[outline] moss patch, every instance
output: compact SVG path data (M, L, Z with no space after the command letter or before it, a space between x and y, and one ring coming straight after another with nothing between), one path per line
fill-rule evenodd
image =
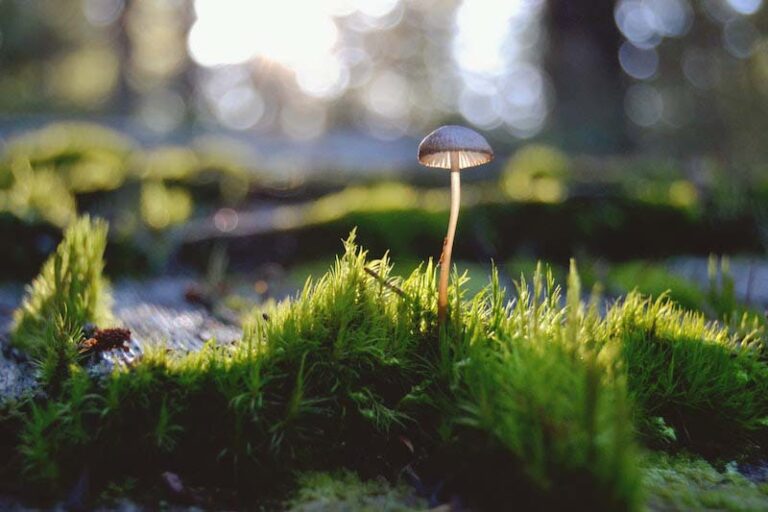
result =
M86 324L107 322L111 317L111 298L103 272L103 256L105 251L108 226L103 220L92 220L86 216L72 224L66 231L63 240L45 263L39 275L28 288L20 308L15 312L11 338L12 343L26 351L41 364L42 381L50 381L61 375L76 356L76 345Z
M345 510L367 512L409 512L422 511L428 509L426 501L415 496L413 489L402 486L392 486L384 480L361 481L358 476L350 472L340 472L335 474L323 473L310 473L300 476L297 482L299 489L286 504L286 509L295 512L309 512L323 510Z
M759 484L751 482L732 469L718 470L702 459L656 455L651 457L645 462L644 481L646 487L648 508L653 511L674 510L717 510L734 512L768 511L768 484L764 483Z
M86 467L98 489L128 477L143 485L162 471L178 472L189 485L234 489L244 505L277 503L304 487L305 496L367 504L371 493L390 503L376 479L398 482L405 467L416 476L421 491L444 503L459 495L463 503L479 509L499 509L514 503L523 508L545 509L636 510L642 506L642 475L635 431L651 446L682 446L699 453L738 451L764 442L768 413L768 370L753 339L706 320L702 314L687 312L665 298L647 299L633 292L601 316L598 299L583 303L579 276L573 263L564 292L541 264L509 299L494 271L487 286L470 297L466 276L454 275L450 295L450 321L437 331L435 268L427 262L405 277L394 276L388 259L370 260L351 236L343 254L323 277L308 281L297 297L251 314L241 341L230 346L208 345L199 353L181 355L150 351L131 368L122 368L99 380L77 365L71 365L60 386L47 388L48 399L21 404L18 471L26 484L53 491L67 489ZM55 271L50 285L94 282L78 273ZM91 233L66 238L57 254L92 244ZM320 474L354 471L361 480L342 475L338 486ZM315 485L306 486L302 474L315 474ZM41 310L26 304L19 316Z

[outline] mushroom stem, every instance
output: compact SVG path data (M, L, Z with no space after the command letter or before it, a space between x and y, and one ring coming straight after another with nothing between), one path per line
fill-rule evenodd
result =
M438 325L443 325L447 317L448 307L448 287L451 265L452 248L454 241L460 206L460 179L459 156L457 151L450 152L451 172L451 204L448 229L447 234L444 240L443 248L440 260L440 272L438 292Z

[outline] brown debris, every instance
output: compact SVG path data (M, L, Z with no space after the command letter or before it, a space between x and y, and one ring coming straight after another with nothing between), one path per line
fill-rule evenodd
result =
M91 337L82 341L79 346L79 353L101 352L119 348L125 351L129 350L127 344L131 337L131 330L124 328L108 328L106 329L96 329L93 333Z

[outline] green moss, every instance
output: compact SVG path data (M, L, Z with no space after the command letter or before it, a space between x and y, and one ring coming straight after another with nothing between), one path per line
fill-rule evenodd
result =
M238 204L247 194L252 181L267 179L263 176L257 176L245 166L245 162L252 161L253 157L247 159L245 155L236 156L224 151L232 148L210 143L198 144L191 148L180 146L162 147L135 154L136 179L153 182L159 181L184 187L197 199L211 199L228 204Z
M97 487L120 478L141 477L151 468L178 468L190 485L235 487L245 502L283 499L296 485L296 474L354 471L365 480L378 475L396 482L403 467L408 464L426 487L434 486L443 500L457 493L469 506L494 510L513 502L526 509L638 510L642 497L635 429L653 446L669 441L706 454L714 445L735 449L765 438L768 372L749 337L739 337L663 298L648 300L634 292L600 316L598 302L582 303L580 279L572 264L564 298L551 273L539 265L530 281L520 281L510 303L494 271L489 285L470 298L465 276L453 275L449 324L437 331L435 269L429 262L405 277L394 276L388 259L370 260L351 238L345 243L345 253L323 277L309 281L295 298L252 314L241 341L229 347L209 343L200 353L177 355L152 350L131 368L117 369L105 379L92 380L85 371L74 366L59 391L46 402L27 405L19 448L26 477L52 489L67 487L86 464ZM367 504L369 499L352 478L339 488L320 475L304 496ZM71 234L61 247L73 246L77 236Z
M65 232L63 240L45 263L39 275L28 288L20 308L15 312L10 341L42 363L44 380L61 371L74 357L75 345L85 324L90 323L104 324L110 317L111 298L103 274L103 256L106 244L107 224L101 220L92 220L86 216L73 223Z
M214 201L218 204L236 205L243 200L254 183L266 181L263 175L257 176L246 164L252 160L230 144L210 142L196 143L191 147L165 147L148 150L141 149L130 139L106 127L88 123L66 123L51 124L10 139L0 152L0 213L8 213L28 223L44 222L61 229L73 222L78 212L108 209L115 212L115 218L132 218L138 210L145 226L157 230L167 229L189 218L196 201Z
M300 289L310 277L324 274L327 270L332 259L314 261L297 265L290 268L284 278L284 286L288 289ZM468 261L455 261L455 265L462 274L466 274L468 278L465 285L465 293L472 296L481 291L486 285L492 271L491 266ZM390 276L400 278L406 278L423 265L422 261L413 259L399 258L396 264L393 264ZM535 261L529 272L523 272L524 275L532 275L536 265ZM520 271L511 275L521 275Z
M53 123L41 129L24 134L9 141L4 154L6 160L12 162L27 161L35 170L47 169L59 175L68 189L74 193L85 193L103 190L112 190L121 186L125 180L129 169L128 165L129 157L134 148L132 141L111 129L91 123L67 123Z
M581 302L578 276L572 267L565 308L551 274L538 268L531 285L521 282L515 302L508 306L495 277L489 288L466 305L458 342L451 339L450 390L442 403L444 421L441 432L454 450L454 464L464 464L468 471L461 473L460 487L467 487L479 496L482 508L497 507L502 503L521 502L526 507L540 506L547 509L560 509L574 505L595 510L619 510L633 507L637 496L637 474L633 466L635 455L623 377L616 366L616 358L609 348L594 343L600 321L596 307L585 307ZM501 468L517 477L503 483L493 476Z
M562 201L567 193L567 182L570 177L570 165L568 157L556 148L538 144L530 144L522 148L507 162L501 177L500 184L505 193L511 198L517 200L551 203Z
M60 397L32 410L21 443L26 465L50 481L59 482L85 462L100 477L140 473L147 467L179 467L209 485L229 485L260 495L289 487L295 471L353 470L393 477L403 463L393 448L400 436L409 437L429 460L419 470L427 478L449 481L447 492L458 492L480 506L497 506L509 499L544 503L549 509L568 502L609 510L636 508L638 485L623 379L616 373L611 355L580 339L578 333L591 331L599 320L594 310L583 311L576 290L568 296L572 315L560 305L558 288L539 271L532 285L521 284L517 305L509 308L496 279L470 301L462 298L466 279L455 277L451 325L439 337L436 328L435 270L429 263L403 279L392 277L388 261L371 261L349 240L345 254L324 277L308 284L296 298L268 311L269 320L256 313L241 343L229 348L208 345L202 352L175 358L163 352L149 354L130 371L117 371L82 394L79 386L66 385ZM63 434L49 439L43 433L53 429ZM373 279L365 269L370 267L381 279ZM83 424L89 436L78 435ZM574 273L571 290L578 289Z
M57 459L78 457L80 449L84 447L90 439L89 425L85 422L98 412L94 397L88 394L92 387L91 379L83 369L73 368L63 386L62 395L66 397L66 401L52 400L43 404L32 403L23 419L18 448L22 461L21 469L27 483L42 484L43 488L48 487L45 492L60 490L61 482L70 482L74 475L61 474L61 467Z
M738 446L753 438L763 436L768 418L768 367L760 361L757 338L732 336L727 329L707 321L703 314L687 312L664 298L652 300L633 293L609 309L605 324L607 339L618 342L625 362L630 393L638 408L637 422L642 432L656 441L667 440L673 437L679 442L702 450L713 449L713 445ZM658 431L659 417L662 424L673 429L674 436L667 430Z
M666 204L652 204L624 197L574 197L558 203L520 202L499 199L498 194L481 185L476 187L469 185L461 194L465 197L458 229L463 235L457 238L454 253L457 258L482 255L495 258L524 254L531 258L565 264L573 254L597 255L608 261L624 261L637 258L706 253L715 245L731 252L759 252L755 219L745 216L727 220L707 217L693 218L684 209ZM424 259L431 256L437 257L445 235L448 198L433 204L427 198L446 191L422 190L417 204L411 204L410 192L396 208L375 210L357 206L356 201L346 205L342 194L326 197L336 201L328 217L306 215L310 210L287 209L281 217L303 242L297 249L296 258L312 259L321 254L332 254L340 234L357 227L361 243L378 254L387 251L396 259ZM358 187L355 197L363 197L365 192Z
M157 231L186 222L192 213L193 205L192 198L186 190L180 187L168 187L159 181L148 181L142 185L140 199L140 211L143 222L150 228Z
M732 469L719 471L704 460L680 456L674 457L662 455L653 455L644 464L644 482L646 489L648 509L653 510L718 510L732 512L768 511L768 485L753 483Z
M376 480L362 481L355 473L346 472L330 473L308 473L300 476L297 483L299 489L286 505L286 509L295 512L307 512L321 510L338 510L403 512L424 510L428 508L425 501L416 497L413 490L403 486L392 486L384 480Z
M0 188L0 211L7 211L29 223L43 221L62 228L75 218L76 214L75 198L60 175L54 168L46 167L34 170L27 161L17 161L8 167L8 178L7 187Z

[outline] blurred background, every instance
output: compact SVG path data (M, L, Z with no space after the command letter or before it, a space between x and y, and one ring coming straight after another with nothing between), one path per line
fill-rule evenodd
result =
M549 0L287 0L276 3L245 0L1 0L0 5L0 107L5 114L4 133L46 117L85 116L161 139L195 129L241 131L246 139L269 135L305 141L340 132L353 132L380 140L395 140L408 135L417 137L444 121L462 122L488 131L507 148L517 141L535 138L556 142L563 150L604 154L643 150L684 157L697 153L744 160L761 156L761 145L755 136L761 128L768 71L768 48L763 32L762 0L625 0L597 2Z
M377 256L387 249L407 269L420 259L438 256L448 212L447 175L418 167L415 157L418 141L439 124L472 126L487 137L498 155L494 164L463 174L467 184L456 255L466 268L486 269L491 258L510 276L541 258L560 266L576 255L596 281L636 283L657 271L659 284L680 275L700 283L713 276L710 253L732 255L736 260L726 265L750 301L768 286L768 266L762 265L768 235L768 146L762 142L768 123L768 16L761 0L280 0L0 0L0 232L6 248L0 252L0 276L8 280L28 278L55 245L61 229L79 212L106 216L113 225L108 267L113 275L210 274L246 273L265 294L274 280L292 281L328 264L351 229Z

